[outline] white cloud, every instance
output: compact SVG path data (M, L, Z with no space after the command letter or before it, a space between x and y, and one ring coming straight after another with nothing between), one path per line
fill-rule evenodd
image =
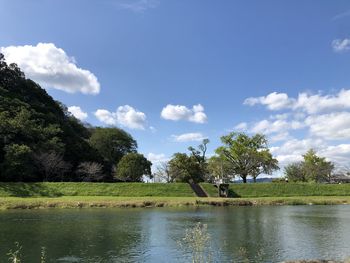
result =
M342 39L336 39L332 41L332 47L335 52L342 52L349 51L350 49L350 39L346 38Z
M287 94L283 93L277 93L275 92L270 94L265 97L255 97L247 98L244 102L245 105L253 106L257 104L261 104L266 106L270 110L275 110L290 109L296 111L300 111L305 112L309 114L313 114L321 112L328 111L341 110L350 109L350 90L342 89L338 93L333 95L309 94L304 92L299 94L297 99L293 98L289 98Z
M293 120L294 121L289 121L282 119L278 119L274 121L270 121L265 119L254 124L251 130L254 133L261 133L265 134L278 133L285 132L289 130L294 130L303 128L305 125L301 122Z
M207 117L204 111L204 107L201 104L195 105L190 109L185 106L181 105L176 105L168 104L167 106L162 109L161 116L163 119L176 121L181 120L186 120L192 122L199 123L203 123L207 122Z
M350 90L342 89L337 94L333 95L323 95L318 94L314 95L310 95L306 93L299 94L298 98L293 108L294 109L300 109L310 114L319 113L319 112L339 110L350 109Z
M132 107L128 105L118 107L117 112L109 112L108 110L102 109L98 109L95 113L96 118L100 121L108 125L119 125L132 129L145 129L146 121L146 115L142 112L136 110Z
M142 0L132 1L128 0L130 1L123 1L117 2L117 5L119 8L126 9L130 10L134 12L141 13L147 10L147 9L151 9L155 8L160 4L159 0Z
M30 45L18 46L10 46L0 48L0 52L4 54L5 58L8 63L16 63L26 75L26 77L34 80L47 89L50 88L61 90L70 93L80 92L84 94L98 94L100 91L100 85L95 75L89 71L78 67L74 58L68 56L63 49L57 47L52 43L40 43L35 46Z
M247 130L248 126L249 125L245 122L242 122L238 124L234 127L234 130L244 131Z
M162 153L160 154L151 153L148 153L147 158L149 160L154 164L166 161L169 159Z
M312 149L318 150L325 147L325 145L323 141L319 139L312 139L308 138L310 139L297 140L299 139L292 139L287 141L280 146L273 147L269 148L273 155L277 158L280 163L281 166L297 161L301 161L302 159L302 155L306 153L309 149L314 148Z
M324 139L329 140L346 139L350 139L350 112L337 112L333 113L320 115L312 115L306 118L306 124L310 127L310 135L322 137Z
M327 160L334 162L338 166L344 166L348 165L350 157L350 144L346 144L330 145L321 139L309 138L300 140L296 139L289 140L280 146L275 147L271 147L270 150L277 159L282 167L290 163L303 160L302 155L306 153L310 148L314 149L319 156L326 157Z
M186 134L176 135L172 135L174 141L178 142L182 142L199 141L203 141L201 140L208 138L201 133L184 133Z
M279 110L291 107L292 103L293 105L293 100L289 98L287 94L285 93L280 93L275 92L271 93L266 96L257 97L253 97L247 98L244 102L245 105L253 106L257 104L267 105L265 106L270 110Z
M88 116L88 114L82 110L79 106L70 106L69 108L68 106L68 111L76 118L82 121L84 121Z

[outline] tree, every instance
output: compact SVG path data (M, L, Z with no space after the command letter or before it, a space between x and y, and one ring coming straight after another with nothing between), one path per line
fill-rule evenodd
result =
M99 181L103 179L103 165L95 162L82 162L78 167L77 172L82 181L88 181L86 182L93 181Z
M106 162L112 166L117 165L124 155L136 152L137 148L137 142L133 139L131 135L123 130L118 128L104 128L98 127L92 129L92 134L89 140L91 146L97 150L99 154L103 157Z
M167 161L163 161L158 164L156 168L156 171L153 176L155 180L156 181L169 183L172 182L172 179L170 175L169 164Z
M35 176L34 178L35 171L32 165L32 152L31 148L26 145L12 144L5 147L5 156L3 164L1 168L1 179L4 181L35 181Z
M261 174L261 173L270 174L275 170L279 169L277 160L273 158L268 148L266 139L264 135L258 134L251 137L243 133L237 133L233 132L220 138L223 144L224 145L216 149L216 153L224 160L230 164L230 168L233 173L239 175L245 184L247 181L247 176L252 176L255 180L257 176Z
M294 182L305 182L307 181L303 167L303 163L301 162L294 162L296 163L292 163L286 166L285 165L284 172L285 176L287 177L289 181Z
M308 180L309 181L313 181L317 182L328 181L328 183L331 179L331 174L334 168L334 165L330 162L326 161L325 157L320 157L316 155L316 152L312 149L311 149L303 155L304 160L303 163L303 168L305 175Z
M71 164L63 160L63 155L55 152L44 152L42 153L34 154L34 159L37 166L39 170L43 175L43 181L64 181L64 176L71 168Z
M230 182L234 179L234 175L232 171L231 170L230 163L226 160L217 156L212 156L212 157L208 159L208 169L210 176L209 181L212 182L222 181L226 183Z
M207 163L206 155L207 149L207 144L209 143L209 139L204 139L200 145L199 145L196 150L195 148L191 146L187 149L191 152L191 157L194 157L200 169L200 175L201 179L205 180L208 174Z
M171 179L171 181L180 182L195 182L195 183L204 181L204 179L202 175L202 169L196 158L192 155L193 156L189 156L185 153L175 153L172 158L169 162L169 172Z
M62 156L64 160L69 160L72 165L71 168L75 168L80 162L89 161L102 162L102 158L95 149L88 144L88 139L90 136L90 131L68 112L65 106L55 100L43 89L38 84L31 80L26 78L16 64L7 65L2 54L0 54L0 166L2 166L1 174L15 174L14 166L11 166L9 162L5 163L6 149L15 148L19 145L26 146L34 154L54 152ZM29 171L36 171L35 162L31 161L25 166L28 172L26 176L29 177ZM38 181L42 179L34 172L31 178L23 178L23 180L27 180ZM22 166L16 166L19 174L21 173ZM68 180L72 180L75 178L64 178ZM69 175L74 175L74 173L69 173ZM0 177L1 180L6 178Z
M152 163L148 160L141 154L137 153L129 153L124 156L120 160L117 165L116 177L125 181L137 182L141 182L142 180L142 176L144 175L152 177L151 169Z

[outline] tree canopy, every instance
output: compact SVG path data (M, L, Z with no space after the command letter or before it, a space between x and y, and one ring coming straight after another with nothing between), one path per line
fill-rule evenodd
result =
M141 154L137 153L129 153L124 156L120 160L117 165L116 177L121 180L125 181L134 182L138 182L142 181L143 174L144 175L151 177L152 175L151 169L152 163L148 160Z
M279 168L277 159L273 158L269 150L265 136L261 134L252 135L251 137L243 133L237 133L233 132L225 136L221 136L221 140L224 145L216 149L216 152L221 158L229 163L230 169L233 173L240 176L245 184L247 181L247 176L253 176L254 182L259 174L270 174Z
M311 182L326 182L331 180L331 175L334 168L334 164L328 161L323 157L319 157L313 149L309 149L303 156L303 161L290 164L285 167L284 171L286 176L290 181Z

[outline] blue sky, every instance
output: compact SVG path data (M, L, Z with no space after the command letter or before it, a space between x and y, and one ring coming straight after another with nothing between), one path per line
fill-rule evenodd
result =
M40 0L0 0L0 9L2 16L2 26L0 32L0 48L9 62L17 62L28 76L38 82L56 99L67 105L77 116L94 125L106 126L113 125L124 128L137 139L140 151L154 161L167 158L175 152L185 152L189 145L198 145L201 138L206 137L210 139L209 154L220 144L219 137L233 130L242 130L249 133L262 132L268 136L272 151L282 164L300 159L300 154L313 147L322 155L339 164L346 165L350 154L350 27L350 1L306 1L156 0L62 0L58 1Z

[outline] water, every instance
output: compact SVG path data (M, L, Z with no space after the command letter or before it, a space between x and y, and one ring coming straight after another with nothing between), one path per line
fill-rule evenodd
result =
M179 248L178 242L184 235L185 229L194 226L198 221L208 225L208 230L211 235L213 259L217 262L237 262L239 255L239 249L243 246L252 261L257 261L256 257L259 253L264 262L276 262L293 259L343 259L350 256L350 206L290 206L240 207L177 208L127 209L67 209L25 210L0 211L0 262L7 262L6 254L14 245L14 241L19 241L23 248L24 262L39 262L41 247L46 247L47 255L47 262L190 262L189 255Z

